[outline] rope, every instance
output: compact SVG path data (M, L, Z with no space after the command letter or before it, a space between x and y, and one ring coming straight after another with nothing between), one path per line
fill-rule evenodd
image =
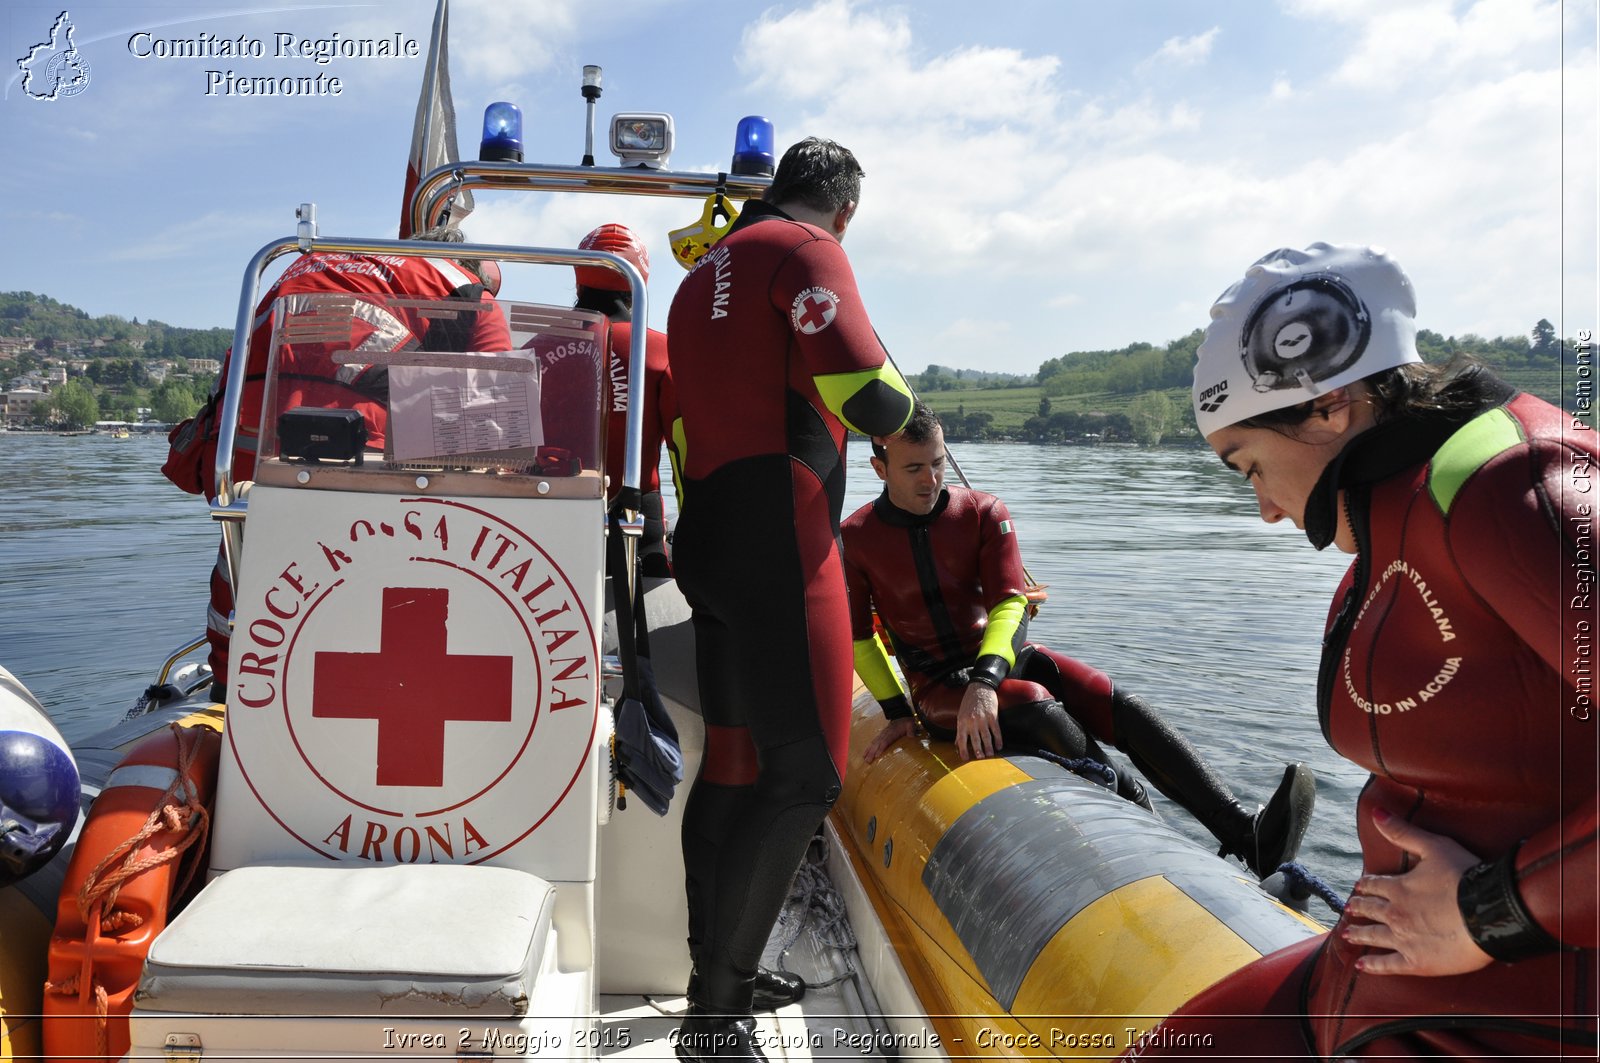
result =
M85 941L134 929L145 921L134 912L113 908L122 885L141 873L175 860L209 835L209 815L189 774L203 739L200 727L187 731L174 723L168 724L179 749L174 779L138 832L107 855L86 878L76 898L86 926ZM98 978L90 978L90 988L95 1004L97 1053L102 1058L109 1057L109 994ZM138 859L133 855L152 838L164 831L181 837L167 850ZM45 993L81 997L81 971L59 982L45 982ZM200 864L193 860L173 896L184 894ZM113 870L111 865L121 857L122 865Z
M1116 770L1112 766L1092 757L1084 757L1069 759L1041 749L1030 749L1028 753L1058 765L1081 776L1097 775L1104 779L1105 786L1115 791L1117 780Z
M111 1055L109 1043L109 994L97 977L91 980L91 991L95 1004L97 1056L107 1059ZM46 981L43 988L45 993L68 996L78 996L80 987L79 983L80 975L76 973L61 981L57 982Z
M80 910L92 933L116 933L142 924L142 917L130 912L119 912L113 907L124 883L144 872L170 862L207 837L209 830L209 814L189 774L203 738L196 728L186 746L184 729L173 723L169 725L179 749L174 779L137 833L113 849L86 878L77 897ZM153 852L140 858L135 855L151 838L164 831L181 837L165 851ZM183 895L198 868L198 862L191 862L173 896ZM95 908L109 913L101 920L90 920ZM120 859L121 867L111 868Z
M1343 914L1345 902L1334 889L1308 868L1297 861L1283 863L1275 871L1284 875L1291 896L1298 900L1303 900L1314 894L1326 903L1335 914Z
M857 949L857 940L848 919L843 898L825 871L827 840L819 835L797 872L778 920L778 927L785 930L777 955L780 961L804 932L808 931L818 943L843 954L845 973L823 982L806 982L808 989L822 989L856 977L857 970L849 954Z

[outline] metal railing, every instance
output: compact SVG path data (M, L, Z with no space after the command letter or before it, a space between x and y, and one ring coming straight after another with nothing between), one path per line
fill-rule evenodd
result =
M243 279L228 377L224 387L215 470L217 494L212 503L212 517L222 523L224 556L235 588L246 504L234 498L233 459L238 417L262 277L268 265L283 254L336 252L414 257L473 258L515 263L604 267L621 273L630 285L634 321L648 321L648 306L644 280L631 263L609 252L559 248L386 239L322 238L315 235L314 206L302 209L299 233L264 245L251 259ZM421 232L435 224L452 196L464 189L589 193L681 197L702 197L719 192L735 197L757 198L770 186L770 177L657 170L640 167L561 166L535 163L463 162L437 167L419 181L409 205L413 232ZM624 499L636 499L641 474L640 461L647 328L634 328L631 335L623 481Z

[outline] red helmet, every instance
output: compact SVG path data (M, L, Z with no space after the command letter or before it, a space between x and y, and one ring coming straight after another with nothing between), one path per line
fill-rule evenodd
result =
M645 280L649 279L649 261L646 247L631 230L621 224L607 223L598 227L585 236L579 245L580 249L605 251L616 254L634 265ZM628 291L630 286L623 275L607 268L590 266L576 266L575 271L577 284L582 287L616 291Z

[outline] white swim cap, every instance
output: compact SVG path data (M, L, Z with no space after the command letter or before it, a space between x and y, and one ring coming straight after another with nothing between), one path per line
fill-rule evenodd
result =
M1415 298L1408 276L1380 248L1335 246L1316 242L1305 250L1277 249L1259 259L1211 308L1211 323L1197 352L1192 395L1197 423L1202 437L1256 415L1310 401L1316 396L1390 368L1422 360L1416 349Z

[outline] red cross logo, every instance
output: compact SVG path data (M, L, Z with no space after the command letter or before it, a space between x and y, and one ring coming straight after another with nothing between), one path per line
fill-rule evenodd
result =
M443 786L445 723L451 721L507 722L511 720L512 658L500 656L447 654L448 591L443 589L385 588L379 653L323 652L315 653L312 716L321 718L377 720L378 727L376 783L381 786Z
M821 288L811 288L797 296L792 307L792 316L796 328L803 333L808 335L817 333L828 326L835 318L838 307L837 300L833 293Z

